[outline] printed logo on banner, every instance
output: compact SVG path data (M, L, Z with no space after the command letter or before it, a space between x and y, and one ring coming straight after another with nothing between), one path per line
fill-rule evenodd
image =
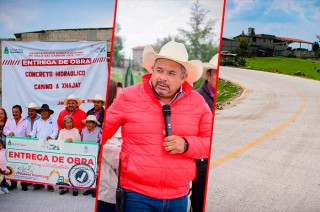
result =
M9 49L6 45L4 49L4 54L15 53L23 53L23 49L19 48L20 49L16 48L11 48Z
M44 139L43 139L39 139L40 143L41 141L42 140L42 143L41 148L47 150L47 149L50 150L60 150L59 145L57 145L53 140L52 143Z
M9 139L7 143L8 146L21 146L23 147L28 146L26 144L18 142L14 142Z
M9 54L9 51L7 45L4 49L4 54Z
M70 184L75 187L82 187L91 188L95 182L96 178L95 173L93 169L90 165L86 164L76 164L70 169L68 175Z

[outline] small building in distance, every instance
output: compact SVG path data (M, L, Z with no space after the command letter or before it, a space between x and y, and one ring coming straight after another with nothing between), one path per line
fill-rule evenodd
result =
M132 49L132 65L135 66L142 66L143 64L142 58L143 52L145 46L137 46L133 48Z
M231 39L223 37L222 38L222 50L226 52L236 52L236 50L240 48L240 42L239 40Z
M256 34L255 29L250 27L246 35L243 30L240 35L234 37L233 39L229 39L225 38L223 39L222 50L234 53L236 52L236 46L238 45L240 49L240 41L244 41L247 43L249 52L252 54L259 56L271 56L275 55L280 56L292 56L309 58L314 57L314 52L301 48L301 43L311 45L314 43L296 38L283 37L274 35L266 34ZM297 43L300 44L300 48L294 49L288 46L293 43ZM237 40L239 43L235 43Z

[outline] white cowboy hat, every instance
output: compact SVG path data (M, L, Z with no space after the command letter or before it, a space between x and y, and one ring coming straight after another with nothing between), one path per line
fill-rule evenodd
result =
M39 107L33 102L32 102L30 103L29 104L27 108L29 109L33 109L37 110L41 108Z
M174 42L176 41L170 41L163 46L158 54L155 53L151 45L149 45L144 48L143 55L143 62L144 66L148 71L148 72L152 73L152 66L153 66L156 59L162 58L171 60L176 62L184 66L188 75L186 79L187 83L192 83L196 81L201 77L203 70L202 62L199 60L194 60L188 61L188 53L184 45L185 44Z
M94 98L91 100L96 101L100 101L105 102L105 101L100 94L96 94Z
M86 119L81 121L84 123L86 123L88 121L96 122L98 126L99 124L100 126L100 121L99 123L94 115L88 115Z
M219 53L218 53L216 54L215 54L209 62L210 63L203 63L203 73L205 74L207 70L213 69L217 70L218 65L218 61Z
M67 99L66 97L64 100L64 104L67 105L67 101L69 100L73 100L77 102L77 106L80 106L82 102L81 99L77 98L74 94L70 94Z

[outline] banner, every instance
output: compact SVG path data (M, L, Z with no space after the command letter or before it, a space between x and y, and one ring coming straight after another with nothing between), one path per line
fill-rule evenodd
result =
M90 188L95 188L96 183L97 163L97 159L99 144L94 142L70 142L54 140L50 140L48 141L39 139L16 137L7 137L6 142L7 142L6 157L7 166L13 173L9 174L13 177L7 178L21 181L25 181L56 186L74 187L87 189Z
M53 115L55 119L64 107L63 100L73 93L82 100L82 104L80 108L87 111L93 107L91 99L98 93L105 97L108 77L107 52L107 45L106 41L65 42L48 42L30 41L26 42L18 41L2 41L2 105L7 111L11 111L12 106L17 104L22 106L23 110L23 115L26 116L27 112L26 108L30 102L35 102L39 107L43 104L48 104L55 112Z

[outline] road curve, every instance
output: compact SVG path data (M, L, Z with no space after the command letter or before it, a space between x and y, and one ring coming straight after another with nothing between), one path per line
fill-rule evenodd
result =
M234 80L245 86L245 94L235 101L235 105L216 111L211 156L211 165L208 186L206 211L320 211L320 82L296 77L257 71L225 67L220 68L220 77Z

